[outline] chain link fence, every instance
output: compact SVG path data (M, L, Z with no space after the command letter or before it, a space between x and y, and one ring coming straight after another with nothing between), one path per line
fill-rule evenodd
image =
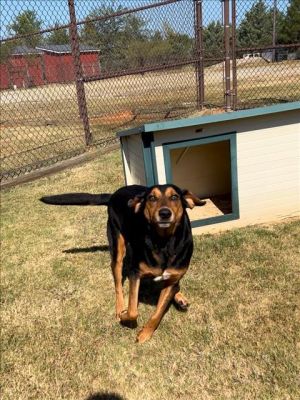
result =
M237 108L246 108L270 104L300 100L300 28L299 24L300 6L299 1L290 0L255 1L245 0L236 2L236 10L235 14L236 26L236 48L237 80Z
M100 147L107 147L116 142L115 132L150 121L188 116L203 113L220 112L282 102L300 100L300 52L299 1L295 0L117 0L48 0L44 2L36 0L1 0L0 78L1 112L0 120L1 136L1 181L5 182L18 176Z

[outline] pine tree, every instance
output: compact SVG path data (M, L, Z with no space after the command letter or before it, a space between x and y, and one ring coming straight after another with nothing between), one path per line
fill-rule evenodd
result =
M12 23L8 27L9 31L12 31L14 35L22 35L37 32L41 30L42 22L38 19L35 11L30 10L26 10L18 15ZM41 41L41 37L39 34L34 36L29 36L25 38L21 39L20 44L26 45L33 48L38 45Z
M205 53L206 58L223 58L224 40L224 29L220 21L214 21L210 23L204 28L203 33L203 38Z
M275 40L275 44L279 44L284 43L285 18L286 18L285 14L277 8L276 7L275 16L275 21L274 20L274 8L272 7L269 12L270 12L270 18L272 21L272 32L273 30L273 23L275 22Z
M114 70L122 68L125 68L125 56L126 48L128 48L130 41L137 40L141 40L143 35L143 30L145 23L143 19L134 15L127 15L109 18L111 14L125 10L120 6L116 7L113 3L109 6L103 5L91 12L87 17L88 20L96 17L103 16L108 18L102 20L86 23L83 28L81 34L81 41L86 44L95 46L99 48L101 52L101 58L102 70Z
M67 29L56 29L47 37L46 42L49 44L55 44L59 45L68 44L70 43L70 38ZM54 28L58 28L60 24L56 23Z
M288 44L300 42L300 0L290 0L290 2L283 25L280 35L282 39L281 41Z
M272 18L271 14L268 10L263 0L258 0L245 15L237 30L238 45L241 47L255 47L268 45L272 44Z

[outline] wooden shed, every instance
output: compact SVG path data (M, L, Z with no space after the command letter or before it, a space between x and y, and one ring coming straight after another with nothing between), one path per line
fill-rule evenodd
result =
M180 187L189 189L207 202L204 207L196 207L189 211L194 233L213 232L251 224L274 221L300 215L300 101L265 107L208 116L146 124L142 126L118 133L121 145L126 184L140 184L149 186L155 184L174 183Z

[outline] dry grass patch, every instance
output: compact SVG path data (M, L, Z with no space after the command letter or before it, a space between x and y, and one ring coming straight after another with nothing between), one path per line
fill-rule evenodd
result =
M47 158L45 154L62 158L62 154L78 149L78 143L84 141L84 130L79 116L75 83L69 84L56 84L14 91L2 91L1 96L1 127L2 165L4 171L34 163ZM117 131L139 125L144 122L172 118L187 117L197 110L197 94L195 70L191 65L182 68L97 81L85 84L86 98L91 130L96 141L100 141L112 135ZM269 104L279 101L291 101L298 100L300 95L300 61L285 61L278 63L267 63L261 59L239 60L237 72L238 84L238 107L251 106L256 103ZM207 104L220 106L224 103L223 70L223 62L212 66L205 68L204 78L205 86L205 100ZM19 157L20 150L25 152Z
M299 253L300 221L295 221L279 225L252 227L212 236L208 235L195 238L195 251L190 270L182 282L182 287L192 303L188 313L183 314L171 307L151 341L141 345L134 344L136 332L119 326L114 319L114 295L106 236L106 211L104 207L52 207L39 203L37 199L43 195L71 191L110 192L123 184L123 176L119 152L114 152L86 165L9 190L2 193L2 345L2 396L3 400L18 399L86 399L93 394L113 391L128 400L293 399L298 399L300 330L299 317ZM153 306L141 303L139 325L143 324L153 310Z

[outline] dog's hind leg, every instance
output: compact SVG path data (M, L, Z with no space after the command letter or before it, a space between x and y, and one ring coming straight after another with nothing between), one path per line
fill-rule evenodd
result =
M175 303L177 308L182 311L187 311L188 307L189 307L189 303L185 296L180 291L176 293L173 300L174 300Z
M112 248L113 246L112 253L112 258L111 267L114 280L115 287L116 305L116 317L119 321L121 312L124 310L124 297L123 292L122 277L123 261L126 251L125 242L124 238L121 233L113 241Z

